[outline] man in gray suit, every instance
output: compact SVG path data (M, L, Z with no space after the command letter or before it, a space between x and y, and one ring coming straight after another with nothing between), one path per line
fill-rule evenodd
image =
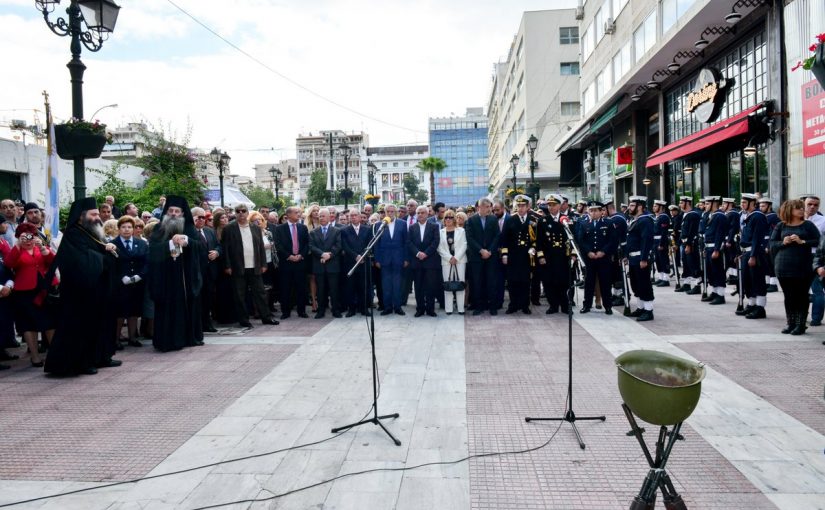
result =
M318 295L318 308L315 319L324 318L327 304L331 299L331 309L333 317L340 318L339 284L340 262L340 257L342 249L340 230L330 224L330 213L328 209L322 207L319 211L320 227L310 232L309 239L310 251L313 258L313 271L315 275Z

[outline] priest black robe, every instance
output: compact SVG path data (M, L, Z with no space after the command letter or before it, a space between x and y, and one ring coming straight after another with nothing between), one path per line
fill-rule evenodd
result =
M155 230L150 241L148 284L155 308L155 319L153 344L156 349L163 352L180 349L184 347L196 345L203 340L200 304L200 294L202 286L202 272L200 268L201 251L205 248L200 238L188 221L184 232L188 237L188 244L176 259L172 258L169 248L169 239L162 235L162 230Z
M115 351L116 343L116 313L114 296L117 276L115 256L105 251L105 246L74 221L65 231L59 247L55 263L60 272L60 301L55 334L45 362L45 372L56 375L76 375L92 368L107 366Z

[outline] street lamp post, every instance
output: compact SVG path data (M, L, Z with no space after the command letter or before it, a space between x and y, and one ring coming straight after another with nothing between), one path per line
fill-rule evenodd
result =
M282 173L280 169L272 166L269 171L274 183L275 187L275 198L277 202L279 199L279 186L280 180Z
M222 208L224 208L224 175L226 167L228 166L231 159L226 153L221 151L215 147L210 153L211 158L218 168L219 172L219 181L220 203Z
M530 194L534 204L536 203L538 191L537 186L535 179L534 173L535 169L535 162L534 155L538 144L538 140L532 133L527 142L527 145L530 157L530 185L531 189Z
M369 160L368 160L367 164L368 170L368 191L370 195L375 195L375 173L377 169L376 165Z
M89 51L96 52L102 48L103 43L114 30L120 7L111 0L70 0L68 8L66 9L67 17L57 17L56 21L50 21L50 15L61 0L35 0L36 7L42 12L45 22L52 32L60 36L71 36L70 49L73 58L67 65L70 71L72 90L72 117L83 121L83 75L86 67L81 60L81 42ZM86 190L85 179L85 159L81 156L74 159L75 200L84 198Z
M517 180L516 176L518 164L520 159L516 153L511 156L510 162L512 166L512 171L513 175L512 180L512 189L515 191L517 187Z
M344 210L348 210L349 189L348 186L348 176L349 172L348 165L349 158L352 153L352 149L348 144L343 144L338 147L344 158L344 189L342 193L344 200Z

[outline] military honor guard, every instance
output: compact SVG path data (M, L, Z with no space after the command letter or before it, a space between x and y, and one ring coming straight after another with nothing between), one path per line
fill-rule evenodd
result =
M593 302L597 279L601 289L610 289L612 277L612 259L616 253L616 241L615 230L610 219L602 218L602 212L603 204L593 201L588 207L590 221L582 225L580 229L579 243L586 267L584 300L580 313L588 313L591 309ZM612 301L606 298L603 302L606 315L612 315Z
M571 249L564 225L561 223L563 216L560 209L562 201L559 195L551 194L546 197L547 213L538 219L538 223L536 244L539 273L549 305L546 314L553 314L559 312L568 313L568 300L566 294L570 284L570 261Z
M708 217L704 235L704 250L705 264L708 281L708 286L713 290L701 300L713 305L720 305L725 303L725 277L724 254L724 241L728 234L728 219L720 208L721 196L707 196L705 200Z
M526 314L530 314L530 278L532 269L535 263L536 249L535 250L537 224L534 215L530 214L531 199L524 194L515 196L514 201L517 207L517 213L509 217L504 223L500 241L501 251L501 261L506 270L510 301L506 313L511 314L519 310Z
M645 210L647 198L643 196L630 196L627 212L631 219L627 229L626 259L628 258L631 288L638 301L638 308L631 314L638 322L654 320L653 309L654 292L650 277L651 269L650 259L655 246L654 232L655 228L654 216Z
M671 219L667 211L667 203L663 200L654 200L653 207L653 214L655 219L654 238L655 245L654 254L655 264L656 270L655 279L657 287L666 287L670 286L670 260L669 256L670 240Z
M698 209L693 207L693 198L685 195L680 198L680 206L682 210L681 236L682 252L681 257L684 268L683 276L685 282L679 291L691 295L701 294L701 289L699 284L701 280L701 270L698 245L699 225L701 221L701 213Z
M777 213L772 210L773 200L768 197L763 197L759 199L759 208L762 213L765 214L768 224L768 231L766 235L766 253L768 253L767 244L773 231L780 222L780 219ZM773 264L771 262L766 269L766 276L767 292L778 292L778 280L776 276Z
M765 307L766 303L767 285L765 279L766 270L769 263L768 257L765 251L768 241L767 235L769 227L766 215L756 208L757 198L755 194L743 193L741 197L741 213L743 217L740 244L742 253L740 265L743 281L744 293L747 298L747 306L741 311L737 311L736 315L743 315L750 319L762 319L766 317Z
M671 218L671 228L669 233L671 240L670 242L673 250L673 259L674 263L673 272L675 276L678 271L682 271L681 244L682 212L678 205L673 204L667 207ZM679 292L681 289L677 287L676 291ZM681 281L681 277L677 280L677 281Z
M739 212L735 207L735 198L722 198L722 205L721 209L725 214L728 221L728 232L724 240L725 250L725 262L727 279L727 283L734 284L738 283L738 273L736 259L740 255L738 243L738 238L740 231L740 216Z
M612 302L613 306L624 306L623 287L623 282L624 278L621 266L621 259L626 257L626 236L628 223L628 219L626 215L626 206L619 211L616 210L612 200L605 203L604 210L610 223L613 228L613 235L615 239L616 255L611 262L612 268ZM600 286L602 294L607 294L607 289Z

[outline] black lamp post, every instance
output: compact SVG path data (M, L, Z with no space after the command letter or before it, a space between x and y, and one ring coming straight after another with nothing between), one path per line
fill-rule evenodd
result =
M513 175L512 180L512 189L515 191L517 187L517 180L516 176L518 164L520 159L516 153L511 156L510 162L512 166L512 171Z
M368 191L370 195L375 195L375 173L377 169L376 165L369 160L368 160L367 164L368 170Z
M70 48L72 59L67 65L70 71L72 87L72 117L79 120L84 120L82 87L84 71L86 67L81 60L81 42L89 51L96 52L102 48L103 43L114 30L120 7L111 0L69 0L69 5L66 11L67 17L59 17L53 22L49 19L56 6L60 4L60 0L35 0L36 7L42 12L45 22L52 32L58 35L71 37ZM85 159L81 156L74 159L75 200L85 198Z
M279 185L282 174L280 168L272 166L269 171L271 177L272 177L275 187L275 196L276 202L279 201Z
M220 200L221 207L224 208L224 176L225 168L228 166L231 159L225 152L221 152L218 148L214 148L210 153L211 158L218 168L219 172Z
M349 172L348 165L349 158L352 153L352 148L346 144L339 145L339 149L344 158L344 189L342 193L344 200L344 210L348 210L349 189L348 186L348 176Z
M534 204L537 198L538 193L537 184L535 180L534 174L535 168L535 161L534 156L538 143L538 139L532 133L527 142L527 147L529 152L530 158L530 185L531 189L530 194Z

